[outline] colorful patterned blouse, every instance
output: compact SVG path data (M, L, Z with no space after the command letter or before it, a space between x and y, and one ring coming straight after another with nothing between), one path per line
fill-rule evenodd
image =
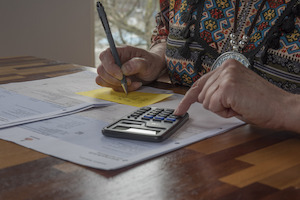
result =
M210 71L210 68L215 59L221 54L231 50L230 40L229 36L233 31L235 1L229 0L160 0L161 9L156 18L157 26L153 33L152 40L152 45L162 42L167 42L166 58L169 75L172 83L181 85L190 86L200 77L204 74ZM251 60L251 69L272 83L288 91L295 93L300 93L300 4L299 0L267 0L259 15L258 19L250 36L250 40L243 50L243 54ZM237 20L237 31L239 40L248 31L259 8L262 0L241 0L240 2Z

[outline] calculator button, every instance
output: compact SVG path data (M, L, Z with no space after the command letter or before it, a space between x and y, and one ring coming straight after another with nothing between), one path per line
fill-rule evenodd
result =
M150 112L147 114L152 115L156 115L158 113L154 112Z
M156 110L151 112L157 114L161 112L161 111Z
M153 117L152 115L144 115L143 118L150 119L154 118Z
M138 117L136 116L128 116L129 119L138 119Z
M159 117L163 117L164 118L168 116L169 115L163 114L160 113L158 116Z
M153 118L155 119L153 120L164 120L164 117L159 116L157 116Z
M173 115L168 116L171 118L179 119L180 117L181 116Z
M168 115L171 113L164 111L159 114Z
M168 122L175 122L177 120L174 118L166 118L165 121Z
M146 111L148 111L152 109L149 107L142 107L144 108L140 108L139 110Z
M174 109L165 109L165 111L172 112L174 112Z
M133 117L139 117L141 115L137 114L134 113L129 116Z

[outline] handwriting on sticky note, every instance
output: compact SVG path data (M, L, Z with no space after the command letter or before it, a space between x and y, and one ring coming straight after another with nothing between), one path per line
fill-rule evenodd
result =
M155 103L161 101L170 96L172 96L172 94L164 94L148 93L133 91L135 92L129 92L127 96L124 92L117 92L113 90L110 88L102 88L98 89L89 91L75 93L77 94L94 98L102 99L105 100L133 106L140 107L147 106Z

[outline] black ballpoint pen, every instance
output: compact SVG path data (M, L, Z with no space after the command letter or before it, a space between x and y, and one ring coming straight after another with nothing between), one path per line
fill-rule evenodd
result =
M114 58L116 64L121 68L122 64L119 57L111 32L110 28L104 8L102 4L98 0L97 5L97 9L98 13L106 34L110 47L111 52ZM127 84L126 77L123 75L121 82L122 87L125 93L128 94Z

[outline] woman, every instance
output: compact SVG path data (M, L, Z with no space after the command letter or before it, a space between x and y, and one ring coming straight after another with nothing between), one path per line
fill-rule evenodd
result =
M180 115L186 112L192 103L197 102L202 103L204 107L223 117L237 117L246 122L273 129L281 129L300 132L300 96L296 93L300 93L300 37L299 0L280 0L276 1L260 0L237 1L225 0L195 0L167 1L161 0L161 11L156 18L157 26L152 38L152 45L149 51L144 50L129 46L117 48L123 64L122 69L115 65L109 49L100 54L101 64L98 69L99 75L96 79L97 84L112 88L118 91L122 91L120 84L122 73L127 76L128 90L132 91L137 89L141 86L157 79L161 73L167 69L172 83L191 87L174 113Z

